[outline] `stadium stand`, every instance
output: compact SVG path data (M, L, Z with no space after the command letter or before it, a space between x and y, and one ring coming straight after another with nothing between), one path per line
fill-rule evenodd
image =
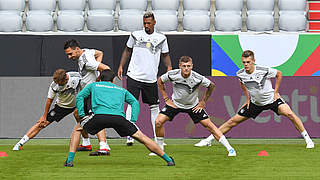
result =
M241 15L242 15L243 4L243 0L216 0L215 3L215 7L216 7L214 24L216 32L217 31L240 31L242 26L242 19Z
M156 20L156 29L160 31L176 31L178 27L178 16L179 0L153 0L152 3L152 10L154 13Z
M307 22L306 15L306 0L280 0L278 1L279 13L279 29L285 31L305 31L306 29Z
M22 30L23 22L22 17L24 12L25 6L25 1L23 0L0 0L0 31L5 32L15 32L20 31Z
M56 0L29 0L28 6L29 10L26 14L26 27L27 31L42 32L48 31L52 31L54 26L54 22L53 18L54 12L56 8Z
M183 3L184 14L183 21L183 26L184 30L193 31L208 31L210 27L210 0L196 0L198 1L190 0L184 0Z
M87 24L88 30L93 31L97 31L101 32L106 31L110 31L114 29L114 13L116 5L116 0L89 0L88 3L89 9L87 13Z
M62 31L71 32L79 31L83 31L84 27L84 13L86 2L85 0L58 0L58 5L59 9L57 19L57 26L58 30Z
M119 17L118 22L119 30L126 31L130 31L141 30L143 27L142 16L146 10L147 8L147 0L121 0L120 2L120 6Z

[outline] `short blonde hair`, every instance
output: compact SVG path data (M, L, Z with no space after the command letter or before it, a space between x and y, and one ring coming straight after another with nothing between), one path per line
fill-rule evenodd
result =
M53 80L56 84L61 85L63 85L67 83L67 75L65 70L63 69L58 69L54 72L53 76Z

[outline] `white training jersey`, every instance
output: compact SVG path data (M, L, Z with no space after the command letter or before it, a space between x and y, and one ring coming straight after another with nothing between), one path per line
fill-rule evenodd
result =
M95 49L82 49L83 51L82 55L79 57L78 62L78 70L81 76L81 89L82 89L88 84L96 81L96 80L99 75L99 71L97 71L100 62L96 61L94 54L95 54Z
M242 83L243 83L249 92L250 96L251 102L259 106L261 106L269 104L273 102L274 94L274 90L271 83L270 78L272 78L276 77L277 71L277 70L272 68L260 66L255 66L254 72L250 74L246 73L245 69L241 69L237 72L237 76L241 82Z
M186 78L182 77L180 69L177 69L169 71L161 76L161 80L165 83L166 82L171 81L173 85L173 92L172 99L174 104L179 108L185 109L189 109L195 107L199 102L198 94L200 85L206 87L206 88L210 86L211 81L205 77L194 71L191 71L191 72L190 76Z
M162 34L155 31L150 35L145 32L145 29L140 31L134 31L130 36L126 44L128 48L133 48L132 54L127 73L129 77L137 81L149 83L153 83L157 81L158 65L159 67L160 57L161 53L168 53L169 51L166 35Z
M54 82L52 82L49 88L47 97L51 99L54 99L56 95L58 95L55 104L63 108L74 108L76 104L75 105L76 99L76 94L80 88L80 81L81 77L79 73L77 72L67 72L67 74L69 77L68 83L63 86L60 86Z

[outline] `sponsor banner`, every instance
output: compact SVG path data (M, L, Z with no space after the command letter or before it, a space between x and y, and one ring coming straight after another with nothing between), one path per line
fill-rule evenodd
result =
M305 127L308 131L311 137L320 137L320 79L316 77L283 77L279 92L282 97L302 121ZM239 109L245 102L245 98L239 85L239 80L235 77L207 77L216 84L216 89L208 101L206 107L207 112L211 117L211 119L218 127L225 122L231 117L236 114ZM238 138L297 138L301 136L289 119L283 116L278 116L270 110L262 113L255 119L249 119L236 127L226 134L227 137ZM174 118L174 120L165 124L165 137L170 138L196 138L208 136L210 133L199 124L194 125L192 121L188 115L181 113ZM153 137L152 128L150 118L150 111L148 105L142 103L140 97L140 112L137 124L142 131L150 137ZM159 93L160 101L160 110L164 104L161 96ZM170 94L172 93L172 87L170 84L167 89ZM205 91L205 88L201 88L200 98Z

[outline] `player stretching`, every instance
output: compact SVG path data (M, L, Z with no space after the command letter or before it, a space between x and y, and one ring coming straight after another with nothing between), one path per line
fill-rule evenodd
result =
M154 30L154 27L156 23L153 12L146 12L143 17L144 30L138 31L134 31L130 36L128 40L125 48L122 55L120 64L118 70L118 76L121 80L122 78L123 67L130 56L132 54L127 73L127 88L130 93L139 100L140 92L142 93L142 101L149 105L151 114L151 119L154 137L156 137L155 130L155 119L159 113L159 109L158 88L156 83L157 79L158 68L160 60L160 54L162 57L164 62L167 67L167 71L172 69L170 56L169 55L169 50L166 36ZM127 143L129 146L133 144L133 139L128 136ZM130 107L129 105L126 112L126 116L130 119Z
M49 125L54 121L58 122L66 116L73 112L76 119L77 119L77 114L75 109L75 105L76 93L80 88L80 81L81 75L77 72L70 72L66 73L66 71L62 69L57 69L53 75L53 81L49 87L48 94L43 115L41 116L40 120L38 120L34 126L29 129L27 133L23 137L13 148L14 151L19 151L24 144L30 139L34 138L41 130ZM51 105L56 95L58 96L55 103L54 108L49 111Z
M92 49L81 49L78 41L72 39L65 42L64 47L64 51L68 58L72 60L77 60L79 72L81 76L81 89L82 89L89 84L96 81L100 71L107 69L110 69L108 65L102 64L103 52L98 50ZM99 139L100 149L90 153L90 156L94 156L107 155L107 151L111 150L107 143L105 130L100 131L102 132L97 133L98 141ZM82 144L78 147L77 151L90 151L92 150L88 134L89 133L82 131L83 140ZM86 113L89 114L91 113L91 104L90 97L84 101L88 102L86 103Z
M165 122L172 121L177 114L181 112L188 113L194 123L199 123L211 132L216 139L225 146L228 151L228 156L236 156L236 152L230 145L228 141L218 128L212 123L208 115L204 109L206 102L210 96L215 87L214 83L213 83L208 79L201 75L193 71L192 72L193 65L191 57L187 56L182 56L179 60L179 69L172 70L161 76L158 80L158 86L166 104L158 116L156 120L156 124L157 142L161 149L164 149L164 130L163 126ZM165 90L164 83L169 82L169 81L173 83L173 90L172 101L168 96ZM199 102L198 94L200 85L206 87L207 89L201 100Z
M156 143L142 133L135 125L139 111L139 103L133 95L126 90L114 84L115 74L110 70L105 70L101 72L100 78L101 82L92 83L87 86L78 94L76 103L79 114L83 121L75 126L70 142L70 146L68 156L64 166L69 167L73 167L73 161L77 145L79 144L82 128L93 135L105 128L114 128L120 136L131 136L146 146L151 151L155 153L165 160L168 166L174 166L175 164L172 158L170 157L158 147ZM83 100L91 94L92 98L92 109L95 115L85 116ZM125 102L129 103L132 107L132 112L129 121L125 119L124 106Z
M267 110L271 110L279 115L283 115L289 118L299 132L300 132L306 143L306 148L314 148L314 144L304 127L302 121L295 114L285 102L281 97L278 92L282 78L282 73L278 70L272 68L259 66L255 66L255 62L254 53L249 50L245 50L242 55L242 61L244 68L239 70L237 73L237 77L238 77L240 81L240 85L246 97L246 102L235 116L232 117L219 128L223 134L227 133L233 127L250 118L256 118L262 111ZM210 135L210 136L194 145L199 147L204 146L211 146L211 141L215 138ZM276 77L275 89L272 88L272 84L270 78Z

